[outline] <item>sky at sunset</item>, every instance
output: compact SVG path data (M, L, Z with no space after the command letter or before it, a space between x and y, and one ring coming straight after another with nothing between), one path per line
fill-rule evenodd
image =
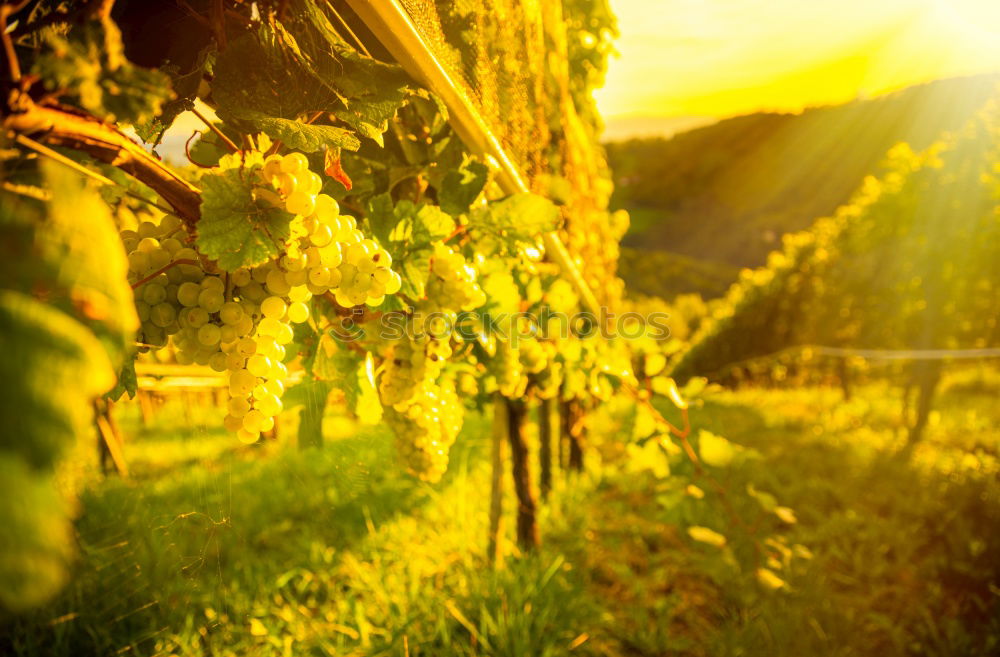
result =
M798 111L807 106L830 104L891 91L929 80L1000 70L1000 0L609 0L619 19L621 36L616 44L621 56L610 62L606 86L595 95L608 126L607 137L612 139L637 134L674 131L720 118L764 110Z

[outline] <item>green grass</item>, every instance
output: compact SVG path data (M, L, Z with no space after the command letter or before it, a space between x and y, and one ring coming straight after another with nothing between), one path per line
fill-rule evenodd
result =
M541 515L545 548L533 558L518 557L508 535L506 567L490 569L485 554L488 497L487 422L471 415L443 483L431 486L404 477L394 461L391 440L381 428L353 428L343 417L328 417L327 434L341 436L322 449L300 452L292 446L242 447L215 429L210 410L198 409L187 428L179 408L165 408L148 428L140 426L133 408L120 408L134 475L132 482L88 477L78 524L81 556L73 582L62 596L42 609L0 624L0 653L14 655L616 655L991 655L1000 652L1000 411L996 376L951 376L924 442L907 463L892 457L903 441L897 391L872 383L846 404L830 389L717 391L693 414L694 423L746 447L731 467L710 469L726 492L726 503L704 476L693 479L707 494L701 501L682 493L691 479L690 465L675 459L672 478L660 480L614 461L614 447L595 438L587 474L560 484ZM769 548L757 549L768 536L809 548L812 559L793 559L777 571L790 588L767 592L753 576ZM748 483L796 510L797 524L783 524L745 493ZM729 538L722 550L689 540L684 529L692 524L712 527Z

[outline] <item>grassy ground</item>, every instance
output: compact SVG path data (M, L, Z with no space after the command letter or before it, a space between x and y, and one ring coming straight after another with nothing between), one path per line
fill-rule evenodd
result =
M679 460L666 480L593 457L613 450L595 444L587 474L560 483L542 516L544 550L522 559L508 542L506 567L493 571L484 557L488 482L486 422L470 417L445 482L430 487L399 475L390 440L381 428L357 430L341 417L327 418L328 447L302 453L289 446L239 447L215 426L208 411L195 413L188 428L175 426L181 411L167 407L149 427L139 427L134 409L121 409L135 478L129 483L77 473L87 483L78 527L82 555L73 584L48 607L0 626L0 653L15 655L564 655L994 655L1000 653L1000 379L971 372L949 379L924 442L907 463L891 457L902 441L897 393L873 383L847 403L830 389L717 391L694 414L694 423L745 447L731 467L711 469L725 496ZM771 548L758 549L769 538L784 546L803 545L813 555L774 567L789 587L770 592L753 575ZM745 492L749 484L795 510L799 522L784 524ZM692 541L684 530L691 525L709 526L729 538L723 549ZM707 493L700 501L683 492L692 480Z

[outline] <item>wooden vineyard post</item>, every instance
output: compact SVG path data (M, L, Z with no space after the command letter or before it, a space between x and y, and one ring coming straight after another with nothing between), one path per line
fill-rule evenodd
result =
M561 402L561 433L568 446L567 471L583 471L583 445L582 409L575 399Z
M98 434L99 458L101 470L106 475L108 471L107 462L109 456L118 474L124 478L128 478L129 472L125 459L121 434L111 414L112 402L103 399L99 399L94 401L95 423Z
M516 524L518 544L524 552L531 552L539 546L540 540L537 522L537 507L531 484L530 463L525 433L525 421L527 413L527 405L520 401L508 400L506 404L508 421L508 435L510 439L512 472L517 502L517 520Z
M489 516L488 557L494 567L500 563L502 556L501 540L503 527L502 516L504 466L504 446L507 438L508 426L508 418L505 400L500 396L496 394L493 405L493 416L491 440L491 492Z
M553 417L554 399L543 399L538 409L539 443L540 495L542 500L547 499L552 487L552 467Z

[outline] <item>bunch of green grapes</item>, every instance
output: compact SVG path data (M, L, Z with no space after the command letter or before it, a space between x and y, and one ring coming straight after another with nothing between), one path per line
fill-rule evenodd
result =
M142 344L154 348L160 348L166 345L170 336L178 333L181 328L178 319L180 308L177 299L177 293L180 285L189 281L200 281L204 274L195 251L186 246L187 235L179 218L168 214L157 223L148 220L140 222L136 230L122 230L120 235L127 254L129 266L128 280L134 286L135 304L141 323L141 329L137 340ZM169 266L179 261L194 263L189 265Z
M284 364L285 346L293 338L290 322L306 320L308 308L294 305L308 299L300 291L290 292L297 301L266 294L258 284L260 294L247 295L239 283L252 283L254 274L264 280L268 271L267 266L231 273L206 271L194 250L183 245L186 235L176 217L167 215L157 224L142 221L137 231L122 231L123 243L129 252L130 276L135 286L135 303L142 320L141 343L158 349L172 342L177 363L206 365L219 372L228 372L230 397L224 424L244 442L251 443L273 427L275 417L282 409L283 381L289 372Z
M540 341L533 337L520 339L518 346L518 354L521 365L524 371L530 374L537 374L545 369L549 361L549 357L548 348Z
M423 312L452 314L461 311L471 311L485 304L487 299L485 294L477 282L477 271L465 258L462 254L441 243L436 243L430 274L426 287L426 300L422 303L420 308Z
M196 252L184 245L186 236L177 217L166 216L159 225L144 221L137 231L123 231L122 238L129 253L130 277L136 288L136 304L143 323L141 342L155 348L164 347L171 335L178 364L197 363L228 374L230 398L224 424L244 442L253 443L274 426L274 418L281 412L284 381L288 375L285 346L295 338L292 324L309 321L311 297L331 292L340 305L381 304L385 294L396 293L402 283L399 275L390 269L391 257L358 229L354 218L340 215L336 200L319 192L321 181L301 153L269 157L258 173L264 184L253 193L295 214L283 255L259 265L230 272L207 271Z
M510 399L520 398L524 393L527 383L520 357L520 347L509 340L498 341L495 355L491 362L491 371L496 380L497 390L504 396Z
M385 361L385 367L379 386L380 396L384 405L391 406L407 403L420 389L423 384L437 380L445 361L453 354L448 340L438 340L423 332L420 336L407 337L395 342L390 348Z
M332 292L337 303L345 308L367 303L378 307L386 294L393 294L401 288L401 277L390 268L392 261L390 255L362 233L353 217L340 214L337 202L331 197L320 192L322 181L319 175L309 170L307 158L300 152L283 155L270 155L258 173L264 186L255 188L255 195L295 215L290 227L291 236L286 245L286 252L277 262L270 279L264 281L270 292L280 295L295 287L304 286L313 296Z
M386 420L396 436L397 452L401 461L412 475L428 482L436 482L442 477L447 468L450 448L462 426L464 409L456 393L453 383L448 377L437 383L425 380L417 392L409 400L386 409Z

